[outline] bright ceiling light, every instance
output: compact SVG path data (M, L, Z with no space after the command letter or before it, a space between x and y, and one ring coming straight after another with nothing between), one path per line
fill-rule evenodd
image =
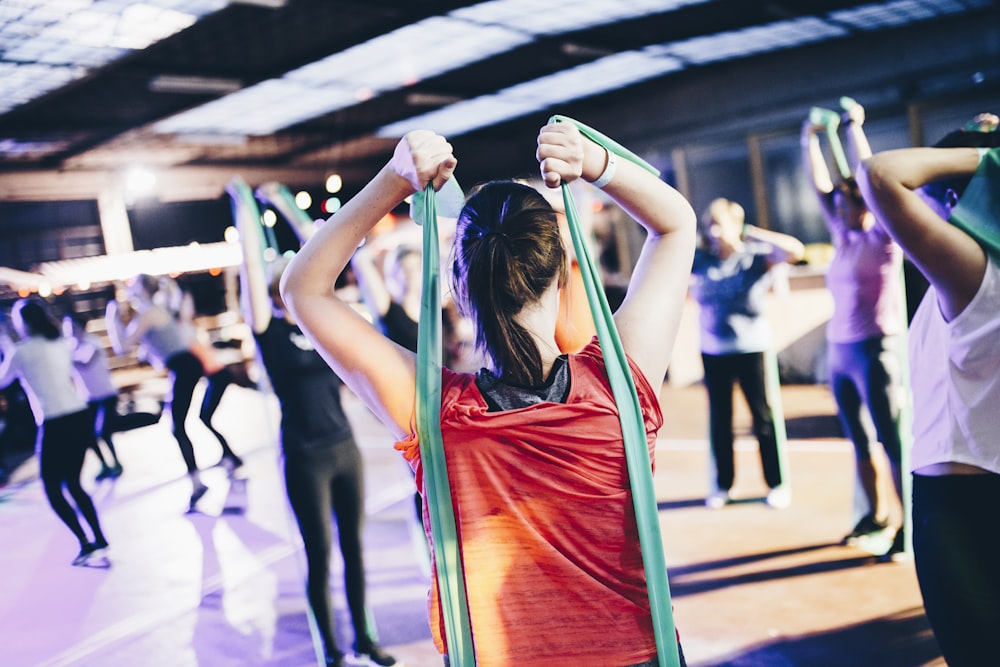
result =
M138 166L129 168L125 173L124 178L124 183L127 194L137 197L147 196L153 193L156 185L156 178L152 171L144 167Z

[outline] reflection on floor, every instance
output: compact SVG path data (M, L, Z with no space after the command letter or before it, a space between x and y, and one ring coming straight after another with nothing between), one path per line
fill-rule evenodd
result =
M117 441L126 473L116 481L93 482L98 463L90 458L84 472L113 546L108 561L89 568L70 567L76 544L48 507L29 460L0 492L0 663L6 667L76 666L127 667L303 667L317 665L303 590L304 565L297 533L285 498L276 444L277 406L272 396L235 387L222 403L216 422L245 460L246 483L234 482L218 467L204 474L211 489L195 515L185 513L190 488L166 422L122 434ZM715 512L703 506L707 483L703 390L663 388L666 423L657 452L656 485L676 619L690 666L893 666L944 665L923 614L912 563L878 564L863 552L836 544L850 526L853 460L849 446L835 434L815 433L831 423L832 407L824 387L785 387L785 412L789 422L793 507L779 512L759 502L765 491L753 445L741 438L737 463L737 503ZM365 535L370 607L383 645L409 667L437 667L441 662L431 644L425 616L426 570L413 529L412 482L387 433L351 395L344 398L365 458L368 518ZM220 456L194 419L191 434L207 438L197 453L200 465L212 465ZM352 641L338 576L332 582L345 647Z

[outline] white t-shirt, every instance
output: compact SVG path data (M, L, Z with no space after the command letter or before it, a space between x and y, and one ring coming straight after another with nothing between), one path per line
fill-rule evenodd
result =
M106 350L102 347L98 338L92 334L85 334L73 354L73 362L74 378L78 389L87 401L99 400L118 395L118 389L112 378Z
M941 313L934 287L929 288L914 317L909 338L911 379L913 398L913 446L910 463L911 471L936 463L955 462L976 466L1000 475L1000 268L990 259L980 289L967 307L950 322L946 322Z
M32 336L18 343L10 357L0 364L0 386L5 386L17 378L21 379L21 384L28 398L37 424L47 420L85 410L87 406L84 400L78 393L72 378L72 363L71 350L67 341L62 338L53 340Z

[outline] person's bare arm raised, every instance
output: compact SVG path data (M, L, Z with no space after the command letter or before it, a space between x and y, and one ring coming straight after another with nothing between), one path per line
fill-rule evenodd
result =
M671 357L687 291L696 240L696 216L688 201L678 192L658 177L628 160L617 158L616 174L602 189L648 232L639 256L623 303L615 314L615 320L625 351L638 365L654 388L662 382ZM540 133L537 155L545 183L552 188L562 180L570 181L580 177L592 182L600 176L607 165L608 155L604 148L584 138L573 124L556 123L546 126Z
M943 315L950 321L965 308L979 289L986 267L987 258L981 246L971 236L943 219L948 213L931 207L916 191L923 186L934 181L973 174L979 165L979 153L973 148L912 148L882 152L864 161L857 171L858 182L867 203L883 226L930 282L936 287Z
M320 353L348 386L398 438L411 433L415 393L415 358L410 352L390 341L332 292L331 286L347 265L356 248L378 221L410 195L432 182L437 190L451 177L457 163L450 144L442 137L429 131L419 130L407 134L398 144L392 158L366 186L313 234L284 272L281 283L281 293L287 307Z

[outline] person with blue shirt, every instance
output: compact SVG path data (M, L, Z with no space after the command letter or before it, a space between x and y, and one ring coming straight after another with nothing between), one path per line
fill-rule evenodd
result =
M743 206L724 198L714 199L699 221L699 246L694 259L692 292L700 307L700 343L704 368L704 382L708 393L711 449L716 467L714 486L706 500L707 507L718 509L729 503L734 479L733 386L738 382L751 411L754 433L758 440L765 481L770 489L766 502L777 509L790 505L790 492L783 486L772 412L766 392L764 353L771 347L770 325L764 313L765 298L773 280L770 268L780 263L796 264L805 256L803 243L791 236L746 225Z

